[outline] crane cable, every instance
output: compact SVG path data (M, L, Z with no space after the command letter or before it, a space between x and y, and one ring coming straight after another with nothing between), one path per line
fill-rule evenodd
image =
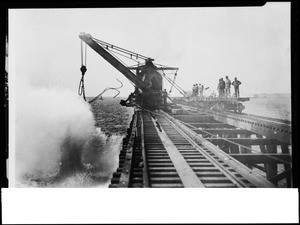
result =
M186 91L185 91L178 85L169 78L165 73L163 69L160 69L162 72L163 77L172 85L177 89L177 91L181 92L179 93L182 94L184 97L184 93L186 93ZM177 74L177 71L176 72Z
M175 83L176 78L177 74L177 70L178 71L177 69L174 75L173 82L172 80L172 85L169 92L170 94L172 91L172 89Z
M87 50L86 45L85 43L85 51L83 51L83 41L81 41L81 66L80 70L82 74L79 84L78 93L80 96L83 95L83 99L86 101L85 93L84 82L84 76L87 70L86 65L87 53L86 55ZM84 61L83 59L84 56Z
M126 67L128 68L128 65L117 56L115 55L118 54L117 52L107 49L116 59L120 61L120 63L121 63ZM136 84L135 84L129 79L127 80L135 87L137 87ZM131 59L134 61L138 62L138 64L141 62ZM121 54L120 54L118 55L125 56ZM118 81L120 82L119 79Z
M102 95L107 91L111 89L114 90L118 92L113 98L117 97L120 93L121 92L117 89L119 89L123 87L123 84L120 80L116 79L120 82L121 86L119 87L115 87L117 88L112 87L108 87L103 91L87 103L91 103L100 98L102 101L103 99Z

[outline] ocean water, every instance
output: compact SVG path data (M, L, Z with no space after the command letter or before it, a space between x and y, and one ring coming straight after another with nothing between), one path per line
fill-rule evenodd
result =
M90 108L94 116L95 125L94 126L94 131L90 137L82 142L71 138L64 141L62 145L67 147L68 155L61 157L66 157L67 161L74 161L76 165L66 163L61 163L60 167L57 166L57 173L51 174L48 171L46 174L42 174L35 172L27 173L20 179L16 181L16 187L49 187L60 188L64 187L69 188L78 187L80 188L85 187L89 188L98 187L108 187L112 174L116 171L118 164L119 152L121 148L122 140L125 136L133 114L133 108L125 107L119 104L121 98L105 98L102 100L98 100L92 103ZM76 159L77 150L80 155L80 160ZM82 149L78 151L78 145Z
M277 97L255 98L250 98L250 101L244 102L245 110L244 108L243 113L253 114L256 115L274 118L286 120L291 121L291 97L282 96L281 97Z

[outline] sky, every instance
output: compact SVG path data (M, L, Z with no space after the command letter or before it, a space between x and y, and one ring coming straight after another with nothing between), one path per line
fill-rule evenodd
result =
M112 8L58 9L9 9L9 79L13 82L24 79L32 87L43 87L50 88L54 86L72 90L76 95L81 74L80 41L78 36L80 32L88 33L96 38L155 59L156 63L179 68L176 83L186 91L191 90L194 83L200 83L212 90L216 90L219 78L227 76L232 80L236 77L242 82L240 87L241 97L259 93L291 93L290 22L290 2L274 2L258 7L170 8ZM93 50L87 46L87 71L85 77L86 96L95 96L108 87L119 87L118 78L123 84L120 96L126 96L135 89L130 82L118 71ZM116 92L110 91L103 96L114 96ZM172 96L180 96L179 92L173 89ZM165 83L167 90L171 87ZM132 62L129 66L136 63Z

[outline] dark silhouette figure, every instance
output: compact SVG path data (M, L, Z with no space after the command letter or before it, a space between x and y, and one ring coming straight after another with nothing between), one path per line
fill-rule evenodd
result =
M239 89L239 85L241 85L241 82L238 80L237 79L235 76L233 83L232 81L232 85L234 86L235 92L235 97L239 97L240 95Z

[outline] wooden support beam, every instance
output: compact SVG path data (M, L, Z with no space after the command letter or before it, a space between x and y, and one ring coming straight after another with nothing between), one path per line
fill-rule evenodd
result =
M221 149L228 154L229 152L230 143L228 142L223 142L223 144L221 145L219 145L220 150ZM228 138L231 136L228 134L224 134L220 135L222 138Z
M270 120L267 118L263 118L258 116L254 118L251 117L246 115L241 115L235 114L237 115L228 114L217 112L212 112L213 115L215 120L235 126L243 129L250 130L258 134L260 134L270 138L279 140L287 144L290 144L292 132L291 131L291 124L289 124L285 122L280 121Z
M206 128L233 128L233 126L231 126L231 125L218 122L205 123L193 122L188 123L193 126L199 128L197 127Z
M184 115L173 115L173 117L182 121L185 122L189 123L190 122L201 122L199 123L208 122L215 122L214 117L209 115L191 115L188 114Z
M242 145L246 146L244 147L241 146L239 146L240 150L240 153L245 153L252 154L251 150L251 143L243 143ZM241 134L239 139L243 139L242 138L246 140L249 139L251 139L251 136L246 134ZM245 163L245 165L247 165L251 170L252 168L252 163ZM244 148L247 147L249 147L247 148ZM250 149L248 149L248 148L250 148Z
M262 153L266 153L267 151L266 150L266 146L264 144L260 144L262 145L259 145L260 150ZM263 138L263 136L259 134L256 134L256 137L259 138ZM266 162L264 165L264 170L262 171L266 172Z
M240 161L244 163L256 164L265 163L275 163L280 164L284 163L280 160L283 160L291 163L292 159L290 154L253 154L246 153L242 154L228 154L231 156Z
M276 163L266 163L266 172L267 178L268 180L273 177L277 175L278 171L278 167ZM277 146L275 145L267 145L267 153L277 153ZM273 182L271 182L277 185L277 182L275 181Z
M250 98L248 97L238 97L238 99L237 97L238 101L242 101L242 102L246 101L250 101Z
M275 184L277 184L277 182L285 178L287 178L291 179L291 174L292 172L290 168L289 170L285 170L285 171L270 178L269 177L269 181L270 181Z
M289 150L288 145L281 145L281 147L282 153L289 154ZM291 177L292 176L288 176L286 177L287 187L291 187L292 186ZM285 163L284 167L286 171L290 170L291 169L291 165L286 165Z
M260 138L252 138L246 137L248 138L226 138L226 140L224 139L216 138L208 138L206 139L216 145L224 145L227 141L225 140L232 141L241 145L250 145L248 146L255 145L279 145L283 143L279 141L274 139Z
M229 153L232 151L234 151L231 153L239 153L239 150L237 145L230 142L223 142L222 145L219 145L219 149L220 147L224 152ZM218 137L225 138L237 138L237 135L236 134L224 133L217 136L220 136Z
M239 146L238 146L234 144L230 143L229 147L230 145L230 153L237 154L235 153L240 153L239 150ZM237 134L230 134L230 137L235 138L237 138Z
M254 134L253 132L243 129L238 129L232 128L234 129L229 128L225 129L226 128L213 128L211 129L191 129L194 131L199 134L205 133L208 132L215 135L220 134L230 134L234 135L243 134L249 135Z
M266 172L266 171L264 166L256 165L258 164L253 164L252 166L264 172Z

